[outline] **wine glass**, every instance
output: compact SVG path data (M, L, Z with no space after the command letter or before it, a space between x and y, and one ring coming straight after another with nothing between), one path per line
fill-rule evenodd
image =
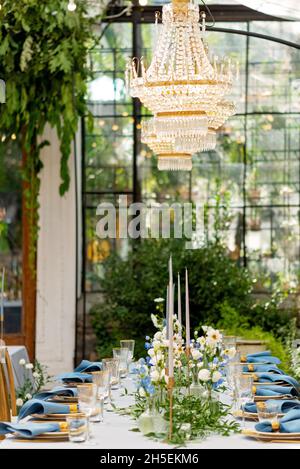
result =
M125 347L116 347L118 348L113 348L113 357L119 360L119 364L120 376L122 378L126 377L127 374L128 362L129 349Z
M79 411L83 413L87 416L88 422L88 430L89 436L91 438L89 421L96 406L96 397L97 389L96 385L92 383L86 384L81 384L77 386L78 394L78 401Z
M135 341L136 340L125 339L124 340L120 340L120 344L121 348L127 348L128 350L128 370L129 372L129 367L133 360L134 355Z
M109 396L110 378L110 373L108 370L102 371L104 370L100 371L92 372L92 376L93 382L96 385L97 389L97 403L100 404L100 411L97 416L97 420L94 420L99 422L99 421L103 422L104 418L104 400Z
M243 429L245 426L245 407L246 403L252 400L253 396L253 377L254 376L250 375L241 374L239 377L238 382L238 393L240 408L242 409L243 415L242 413L243 419Z
M109 394L108 392L109 403L112 404L112 389L117 389L119 385L120 375L120 369L119 360L115 358L105 358L103 359L102 360L102 365L103 371L108 371L109 373Z

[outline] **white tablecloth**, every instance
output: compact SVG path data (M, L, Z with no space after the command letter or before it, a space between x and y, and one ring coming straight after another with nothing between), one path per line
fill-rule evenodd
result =
M137 426L136 422L128 416L124 416L105 410L104 423L96 423L92 424L92 430L94 437L91 444L77 444L66 442L43 443L19 442L14 441L11 437L8 437L0 443L0 448L15 449L21 448L23 449L44 448L50 449L54 448L69 449L137 449L172 449L172 446L163 443L157 442L145 437L141 433L129 431ZM196 449L255 449L300 449L300 444L288 444L262 443L239 434L234 434L228 437L212 436L203 441L192 442L187 445L187 448ZM133 397L129 395L125 396L123 391L113 391L113 397L116 405L123 408L133 404ZM247 427L252 428L255 424L251 422L246 422ZM129 391L133 384L127 381L126 386Z

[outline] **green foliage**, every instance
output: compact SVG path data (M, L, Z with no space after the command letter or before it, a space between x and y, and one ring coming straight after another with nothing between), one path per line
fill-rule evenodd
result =
M234 335L241 338L251 340L260 340L266 342L266 348L270 350L273 354L281 360L280 368L287 372L288 374L292 373L290 366L290 360L288 348L283 340L286 337L278 338L271 332L262 328L264 327L257 325L253 325L253 319L249 316L242 316L233 308L226 303L221 306L220 313L221 311L221 317L216 326L223 330L224 330L227 335ZM293 321L288 320L285 316L285 328L287 331ZM273 312L273 317L275 321L279 321L280 314L278 311L275 318ZM268 311L263 314L268 314Z
M104 274L101 282L104 298L102 303L93 307L91 312L98 343L98 351L101 357L111 352L111 348L122 338L134 338L137 342L137 357L142 354L144 341L142 335L151 335L154 331L149 313L155 312L155 306L154 299L158 297L166 298L166 287L168 280L167 262L172 252L173 259L174 275L181 274L182 302L184 311L184 283L185 267L189 272L190 304L191 321L192 327L196 327L199 323L216 323L220 317L219 305L225 301L244 315L250 308L251 279L246 271L239 268L233 261L228 258L225 248L218 244L209 244L205 247L194 250L185 249L184 240L161 240L149 239L135 245L127 260L122 259L117 253L112 254L103 264Z
M60 192L61 196L68 190L70 181L68 162L73 138L77 129L78 119L86 110L85 100L87 80L89 76L87 64L87 53L93 39L91 20L85 16L86 9L85 2L77 2L76 12L68 12L67 7L67 0L55 0L39 2L35 0L5 0L0 11L0 77L6 81L6 103L0 106L0 132L5 135L16 134L26 160L24 171L24 178L26 185L26 204L31 230L30 234L31 256L35 256L35 246L37 235L37 221L38 197L40 184L38 174L42 167L39 155L46 141L38 142L43 133L47 123L56 129L60 140L61 160L60 174L61 178Z

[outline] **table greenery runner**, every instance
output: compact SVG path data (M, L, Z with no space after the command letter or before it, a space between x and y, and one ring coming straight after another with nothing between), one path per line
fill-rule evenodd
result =
M135 404L132 410L132 414L137 420L140 431L149 437L166 440L170 443L181 444L190 439L203 438L214 432L226 436L239 430L239 425L231 419L229 406L221 402L218 395L225 390L223 382L223 370L226 362L236 354L234 349L222 349L222 334L217 330L207 326L202 327L203 336L195 332L194 338L191 342L190 355L187 355L183 340L181 327L175 315L174 318L174 385L172 399L172 405L170 405L170 388L168 384L168 372L166 368L168 349L167 329L164 322L157 315L152 315L152 320L157 330L153 338L147 337L145 347L147 351L147 357L140 359L134 371L137 376L137 391L135 397ZM172 406L172 430L170 433L170 414Z

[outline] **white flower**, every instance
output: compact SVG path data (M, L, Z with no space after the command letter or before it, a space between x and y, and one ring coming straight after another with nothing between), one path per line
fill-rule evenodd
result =
M33 369L33 364L31 363L27 363L25 366L26 369Z
M194 360L198 360L201 356L201 351L200 353L199 349L192 349L191 351L192 357Z
M19 397L16 401L16 405L19 407L21 407L23 404L23 400L20 398Z
M157 329L159 326L158 321L156 316L153 314L151 314L151 319L153 323L153 324Z
M161 303L165 301L165 299L160 297L159 298L155 298L154 301L156 303Z
M197 365L198 368L202 368L203 366L203 362L198 362Z
M155 351L154 348L152 348L148 350L148 354L151 358L155 355Z
M139 394L141 397L145 397L146 395L146 393L143 387L140 387L139 390Z
M197 341L199 344L203 346L204 344L205 346L206 339L205 341L205 337L201 336L203 337L198 338Z
M163 337L163 335L161 331L157 331L154 335L154 340L157 341L161 341Z
M39 372L35 371L37 372L33 372L33 377L37 379L41 378L40 377L40 376Z
M212 328L208 328L207 333L207 339L208 343L212 344L215 343L215 344L219 343L222 339L222 334L217 330Z
M160 374L158 370L154 369L151 372L150 377L151 375L151 380L156 383L157 382L160 380Z
M199 371L198 376L199 380L205 382L209 381L211 376L210 375L210 371L207 369L203 369Z
M19 365L22 366L24 366L26 363L25 359L20 359L19 361Z
M32 399L32 395L29 393L28 392L25 396L25 399L28 400Z
M222 374L218 371L214 371L212 375L212 382L215 383L219 381L222 377Z

